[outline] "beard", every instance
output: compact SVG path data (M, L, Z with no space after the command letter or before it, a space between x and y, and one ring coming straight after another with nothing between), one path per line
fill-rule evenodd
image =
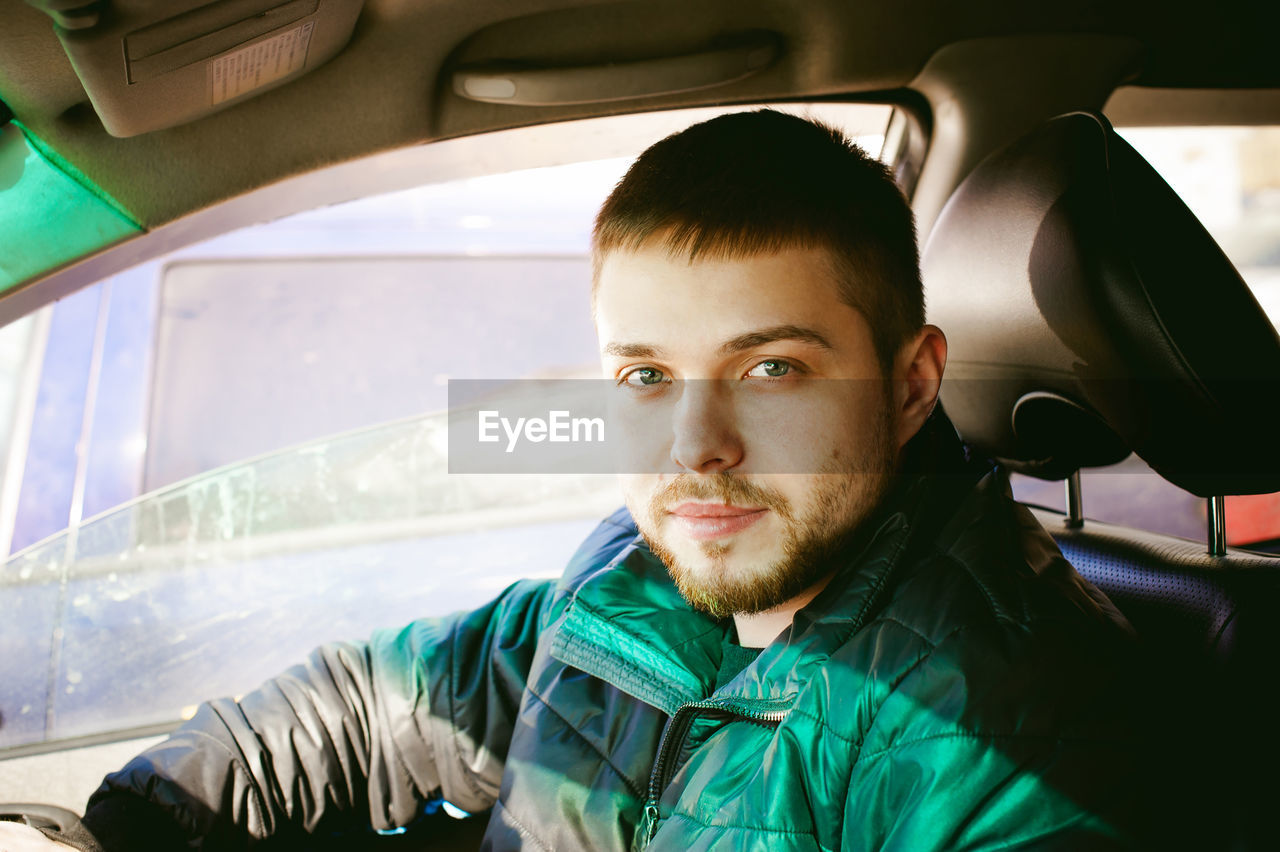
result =
M881 419L861 459L851 468L840 469L834 464L812 476L813 483L808 504L800 514L780 492L741 474L722 472L711 474L680 474L651 497L645 512L631 511L650 550L663 562L680 593L691 606L716 618L764 612L784 604L834 571L839 556L857 539L867 521L873 517L892 481L896 457L888 416ZM779 557L772 559L743 552L741 542L698 542L702 565L688 565L664 542L660 531L670 523L668 510L688 500L769 508L783 526Z

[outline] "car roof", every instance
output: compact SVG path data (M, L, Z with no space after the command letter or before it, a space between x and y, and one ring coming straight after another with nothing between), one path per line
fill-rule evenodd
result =
M375 154L495 130L640 110L795 99L879 97L907 104L926 124L967 84L972 103L994 96L998 87L1015 91L1005 98L1043 104L1042 111L1099 107L1119 82L1141 87L1116 107L1139 124L1178 121L1272 122L1280 117L1280 63L1274 62L1274 5L1239 1L1203 5L1192 15L1175 6L1139 1L1028 4L1017 0L979 3L810 0L684 3L515 0L427 4L410 0L365 0L350 43L330 61L292 82L190 123L119 139L105 131L45 12L17 0L7 0L0 32L0 100L53 157L106 195L141 231L151 231L289 177ZM768 34L778 45L777 59L762 71L725 85L646 97L537 106L480 102L456 95L450 82L456 69L501 63L541 68L588 67L690 53L752 32ZM916 201L923 227L977 158L1022 127L1007 122L957 157L950 173ZM0 307L0 320L10 318L88 281L82 274ZM157 242L147 255L189 240L179 236ZM24 288L5 293L10 301Z

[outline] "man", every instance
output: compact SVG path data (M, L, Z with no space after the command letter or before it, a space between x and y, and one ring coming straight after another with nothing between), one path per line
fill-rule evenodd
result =
M604 205L596 224L594 298L604 375L617 386L630 473L622 478L627 504L584 543L558 582L520 582L482 609L377 635L367 644L334 644L238 702L214 700L171 737L108 778L89 805L84 824L105 850L174 847L201 837L205 848L238 848L259 838L303 839L364 826L385 830L411 824L434 797L474 812L490 809L486 848L575 849L1097 848L1126 842L1115 814L1133 755L1122 717L1109 713L1116 660L1127 646L1128 628L1106 599L1076 576L1029 514L1012 502L1000 471L968 456L935 401L946 358L945 337L924 319L912 214L887 172L831 129L772 111L717 117L645 151Z

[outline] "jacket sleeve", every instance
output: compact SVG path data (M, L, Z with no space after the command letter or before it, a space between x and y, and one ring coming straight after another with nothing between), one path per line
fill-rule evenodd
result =
M520 698L555 583L521 582L478 611L414 622L402 630L377 632L368 643L336 643L319 647L307 660L237 701L222 699L202 705L194 717L168 738L108 777L89 801L83 823L107 851L155 847L164 838L183 848L243 848L259 840L344 830L359 825L385 830L411 823L436 791L464 810L483 810L495 800Z

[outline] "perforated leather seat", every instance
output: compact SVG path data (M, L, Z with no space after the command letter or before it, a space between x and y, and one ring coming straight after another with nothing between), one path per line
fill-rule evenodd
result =
M1245 657L1268 656L1280 646L1280 622L1275 607L1280 601L1280 568L1275 557L1231 549L1222 557L1208 556L1204 544L1090 520L1077 529L1068 526L1063 515L1040 509L1032 509L1038 520L1054 537L1060 549L1078 572L1105 591L1149 643L1157 644L1167 656L1218 668L1239 667ZM1263 665L1275 659L1252 660Z
M1112 464L1135 452L1167 480L1202 497L1280 491L1280 337L1234 268L1190 211L1146 162L1098 114L1074 113L1060 117L984 160L954 193L935 226L922 259L931 320L945 330L951 347L942 401L966 442L1014 471L1060 480L1082 467ZM1160 689L1171 713L1151 723L1196 762L1185 807L1204 806L1203 841L1216 848L1264 847L1273 839L1266 820L1280 746L1268 705L1275 662L1280 658L1280 559L1236 550L1210 557L1204 544L1090 521L1075 529L1053 512L1035 511L1076 569L1110 596L1151 650L1151 688Z

